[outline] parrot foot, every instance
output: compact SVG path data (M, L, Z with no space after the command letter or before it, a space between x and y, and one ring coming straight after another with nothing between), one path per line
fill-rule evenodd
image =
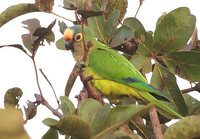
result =
M83 71L86 66L87 65L83 62L78 62L80 63L76 63L76 67L79 71Z
M93 78L94 80L93 76L89 76L85 77L82 81L84 82L88 82L92 80Z

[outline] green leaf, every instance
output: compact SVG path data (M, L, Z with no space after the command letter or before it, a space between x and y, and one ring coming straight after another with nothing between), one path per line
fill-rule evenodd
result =
M52 118L47 118L42 121L43 123L44 124L51 127L58 129L60 129L58 127L59 123L60 122Z
M134 54L130 60L130 62L134 65L136 69L140 71L141 70L143 71L141 72L147 73L151 72L152 68L151 59L142 55L139 55L135 54L135 56Z
M156 23L156 27L159 25L167 14L165 11L158 19Z
M141 139L141 137L137 134L131 134L125 131L121 130L118 130L114 132L115 133L110 134L107 136L102 139Z
M73 104L68 98L67 96L61 96L60 99L61 103L59 107L60 107L62 111L65 116L68 115L72 115L76 113L76 110Z
M200 101L196 99L188 94L183 94L184 97L188 107L189 111L188 110L188 115L200 115Z
M61 50L66 50L65 45L64 38L63 37L61 38L60 39L56 41L56 47Z
M108 4L106 8L105 16L108 17L109 17L111 13L115 10L119 10L120 11L120 15L118 19L120 23L123 19L125 14L126 14L126 10L128 5L128 0L109 0Z
M106 119L106 121L104 127L105 128L107 128L113 126L114 124L123 123L127 122L128 121L134 117L139 115L142 114L146 113L151 107L148 104L147 106L137 105L132 104L130 105L121 105L120 107L120 105L111 109Z
M61 117L59 121L56 120L51 118L48 118L44 120L43 121L44 124L60 131L64 133L65 135L72 136L72 138L84 139L88 139L90 136L90 127L88 123L84 120L79 117L74 115L69 115L71 116L65 116Z
M169 53L161 57L161 58L165 63L171 72L178 75L179 76L192 82L196 82L200 81L200 52L194 51L180 51L182 52L177 52Z
M58 23L59 27L59 31L63 34L64 34L64 32L67 27L66 23L62 21L63 22L59 21Z
M147 112L153 105L150 104L145 106L139 105L123 105L112 108L109 113L107 117L106 118L104 126L102 131L95 136L93 137L96 139L101 139L106 136L112 133L113 132L125 123L138 116L139 115L141 115Z
M111 43L110 41L110 46L113 47L115 47L123 43L125 43L134 38L135 36L135 32L131 27L124 25L122 25L117 31L113 37Z
M4 11L0 14L0 27L9 21L21 15L33 12L36 12L40 10L36 7L36 5L35 4L21 3L22 4L13 5L9 7Z
M94 16L96 17L91 17L87 19L88 25L89 27L93 29L95 36L96 38L97 36L98 40L105 44L107 44L106 32L105 27L105 22L103 16L96 16L98 17Z
M142 24L137 18L132 17L124 19L123 24L124 25L126 25L134 29L135 31L135 36L138 38L140 38L140 35L144 35L146 33L145 29Z
M50 129L43 135L41 139L59 139L58 136L58 131L52 128L48 128Z
M138 54L143 55L148 57L152 57L152 54L155 48L153 46L153 38L152 33L148 32L147 32L143 35L144 36L140 35L140 42L138 46L138 48L136 52Z
M158 63L156 63L154 68L151 80L151 85L160 90L164 93L164 92L171 96L172 100L173 98L173 104L174 102L179 111L183 114L187 114L188 110L188 108L181 92L176 82L176 78L175 78L174 74L173 74L167 69Z
M119 14L120 14L119 10L114 10L110 15L108 19L106 20L105 27L107 40L107 44L110 42L115 32L115 28L117 27Z
M172 11L165 16L161 22L157 27L154 34L154 46L157 50L156 49L156 53L173 52L181 49L186 46L187 43L193 32L195 28L196 19L195 16L191 15L189 9L185 7L181 7Z
M110 105L105 103L102 107L96 114L94 119L91 125L91 134L94 135L101 131L102 129L103 131L103 127L105 123L106 118L111 108Z
M75 116L65 116L61 118L59 122L60 124L59 128L67 135L69 135L76 138L81 139L89 139L90 135L90 127L88 123L80 118L81 117Z
M11 105L11 107L15 107L18 106L18 103L20 99L23 94L22 90L20 88L16 87L12 88L6 91L5 95L4 96L4 106L5 108L9 108Z
M93 121L93 120L98 112L102 109L102 105L99 101L92 99L84 99L84 102L83 100L80 106L79 116L86 121L91 124Z
M99 40L100 41L104 43L105 44L109 44L109 43L112 38L114 34L114 32L118 22L119 12L118 10L113 10L108 19L106 19L102 16L99 16L91 17L87 19L88 25L91 29L92 28L95 34L95 38L96 36ZM98 6L97 8L99 8Z
M174 124L167 129L163 137L163 139L179 139L177 138L187 139L200 137L200 130L199 126L200 116L191 116L180 120L180 121Z

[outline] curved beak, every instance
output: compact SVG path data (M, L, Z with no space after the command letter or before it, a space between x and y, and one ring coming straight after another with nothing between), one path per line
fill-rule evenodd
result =
M72 50L73 52L74 45L73 47L74 43L71 41L65 41L65 46L66 50Z

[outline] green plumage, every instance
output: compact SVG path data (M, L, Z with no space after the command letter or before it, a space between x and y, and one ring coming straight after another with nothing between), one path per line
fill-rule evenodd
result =
M179 118L183 117L153 96L159 96L167 100L166 94L161 92L148 84L146 79L142 76L140 72L135 69L135 68L129 61L116 51L109 47L97 41L94 36L92 31L88 27L84 27L83 35L84 41L76 41L72 40L71 43L67 42L66 47L70 44L72 48L72 52L75 58L76 60L78 54L79 60L75 61L80 62L80 58L84 56L73 51L77 49L81 47L80 46L84 47L83 42L84 42L86 46L89 42L92 46L89 50L86 62L85 63L86 67L84 72L85 76L92 76L95 78L91 82L96 89L101 91L104 94L108 95L112 94L117 95L131 95L139 99L153 103L159 108L163 110L172 116ZM82 26L75 26L67 29L74 31L74 36L75 38L77 33L82 33Z

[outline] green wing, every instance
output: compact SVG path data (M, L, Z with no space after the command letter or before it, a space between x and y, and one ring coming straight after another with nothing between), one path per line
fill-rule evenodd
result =
M97 42L95 47L90 54L89 59L89 65L93 70L95 73L99 75L103 78L110 80L127 85L142 91L151 92L149 93L154 94L157 96L164 97L165 99L169 99L168 98L166 94L161 92L153 87L147 83L147 81L138 70L136 70L134 66L125 58L116 51L106 46L101 43Z

